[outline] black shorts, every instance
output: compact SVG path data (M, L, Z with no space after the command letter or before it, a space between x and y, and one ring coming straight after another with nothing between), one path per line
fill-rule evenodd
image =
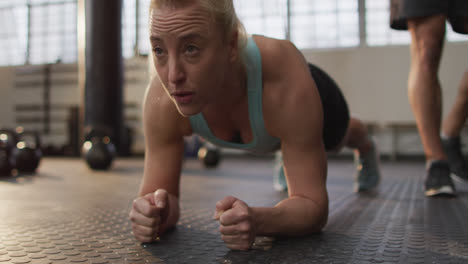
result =
M326 73L316 66L309 63L309 68L312 76L317 86L321 98L323 109L323 138L326 150L328 151L335 150L341 143L346 133L350 118L348 107L344 97L335 81Z
M468 17L468 0L390 0L390 24L391 28L399 30L408 30L407 20L408 18L421 17L441 14L445 14L454 31L463 34L468 34L464 27L464 22Z

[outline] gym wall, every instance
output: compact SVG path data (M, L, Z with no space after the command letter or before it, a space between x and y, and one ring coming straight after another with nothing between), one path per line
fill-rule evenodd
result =
M345 94L353 114L368 122L389 123L413 123L414 119L407 96L407 82L410 60L409 46L368 47L349 49L317 51L304 51L307 60L320 66L330 73L336 80ZM455 98L459 82L463 74L468 68L468 43L462 43L446 42L440 70L440 76L443 92L444 114L448 111Z

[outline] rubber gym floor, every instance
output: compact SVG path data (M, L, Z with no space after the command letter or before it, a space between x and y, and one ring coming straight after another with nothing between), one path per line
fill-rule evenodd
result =
M160 241L152 244L141 244L133 238L128 217L129 209L138 189L143 169L143 159L119 159L115 161L112 170L105 172L92 172L81 159L44 158L36 175L23 175L0 179L0 263L225 263L468 263L468 185L457 184L458 197L425 198L422 191L424 163L420 161L404 162L382 162L383 179L377 192L359 195L352 191L354 166L351 160L329 160L328 185L330 204L329 222L322 233L298 238L277 238L258 237L253 249L245 252L231 251L225 247L217 231L218 223L211 219L215 203L226 195L233 195L253 206L271 206L286 196L272 189L272 159L263 159L255 157L226 157L216 169L205 170L198 160L185 160L181 187L182 195L181 199L182 215L176 228L162 237Z

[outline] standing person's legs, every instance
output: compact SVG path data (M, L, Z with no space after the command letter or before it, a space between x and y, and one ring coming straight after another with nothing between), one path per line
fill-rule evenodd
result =
M442 145L440 137L442 98L441 86L438 76L439 65L442 53L445 30L446 15L441 14L435 15L408 19L408 28L411 34L412 39L411 46L411 64L408 82L408 95L411 106L413 110L426 157L427 163L427 173L425 181L425 196L433 196L441 194L453 194L455 191L454 185L450 177L450 168L445 154Z
M442 129L442 143L449 162L452 177L458 180L468 182L468 165L463 155L461 148L461 143L460 134L463 126L468 116L468 69L464 74L460 83L454 104L443 122ZM468 1L464 0L454 0L449 11L449 21L454 31L463 34L468 34Z
M459 137L463 126L468 116L468 68L464 74L460 82L455 102L450 111L443 121L442 131L444 136L448 138L454 138ZM448 19L454 31L461 34L468 34L468 1L464 0L454 0L450 9Z
M465 122L468 117L468 69L464 74L461 81L456 97L455 102L449 113L446 117L443 122L442 131L444 136L452 138L459 137L463 126Z
M461 150L461 143L460 134L463 126L468 116L468 69L462 78L454 104L443 122L442 131L442 143L449 162L452 177L458 180L468 182L468 165ZM464 0L453 0L449 10L449 17L448 19L454 31L463 34L468 34L468 1Z
M459 137L463 126L468 116L468 68L464 74L460 82L455 102L449 113L445 118L443 122L442 131L444 136L450 138ZM454 31L461 34L468 34L468 1L464 0L456 0L450 13L449 20Z
M442 105L441 100L441 88L438 76L439 65L442 53L443 43L445 32L446 15L436 15L434 16L408 19L408 26L412 37L411 48L411 64L408 82L408 94L410 103L413 110L424 149L427 160L446 160L447 158L444 153L440 140L441 110Z
M454 104L449 113L443 122L442 133L442 144L448 159L453 178L468 182L468 165L462 153L460 133L465 122L468 116L468 69L464 75L460 84L458 92Z

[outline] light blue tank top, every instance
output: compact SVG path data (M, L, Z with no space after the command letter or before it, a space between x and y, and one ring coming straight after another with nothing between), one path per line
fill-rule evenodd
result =
M279 149L280 144L280 140L268 134L264 124L262 106L262 90L263 86L262 79L262 73L261 54L254 40L250 37L244 50L242 55L246 67L247 77L248 103L250 124L253 136L253 140L244 144L225 141L214 136L207 124L202 113L189 117L191 124L193 133L197 134L213 144L221 147L239 149L259 153L267 153Z

